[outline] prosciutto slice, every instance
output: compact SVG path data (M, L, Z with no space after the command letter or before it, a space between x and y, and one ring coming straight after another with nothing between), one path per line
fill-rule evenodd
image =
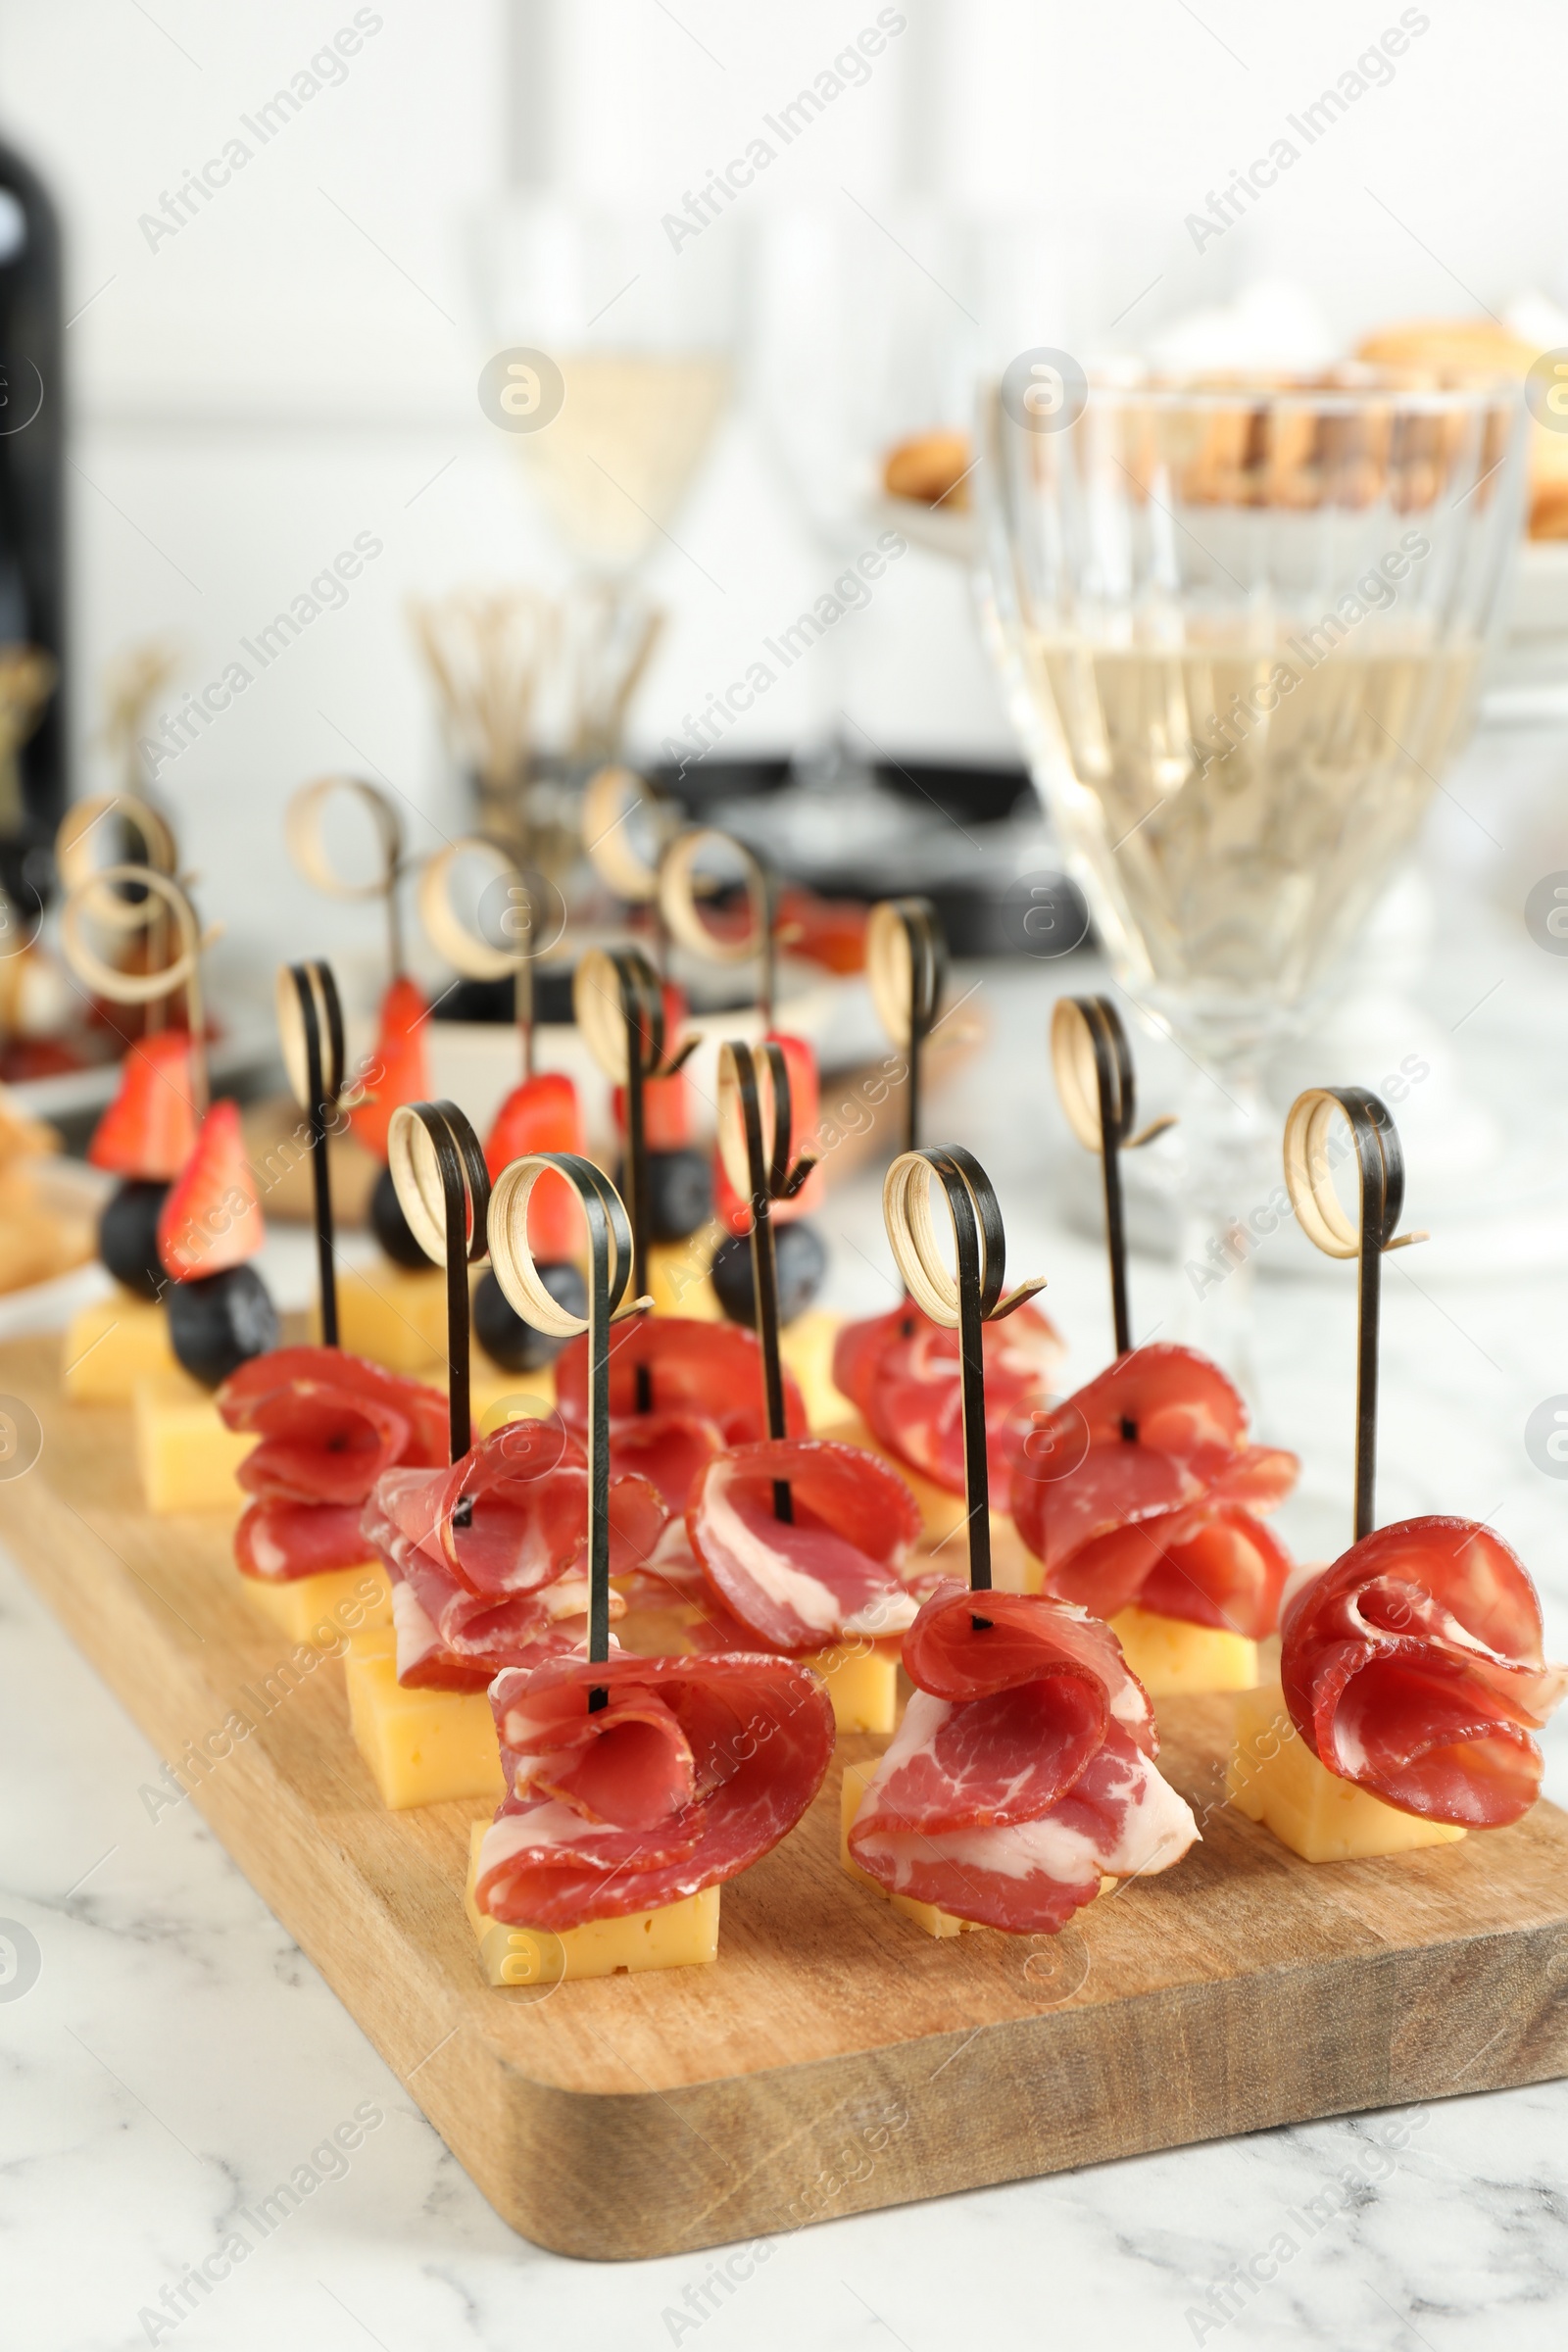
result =
M284 1582L365 1564L372 1554L361 1528L363 1505L314 1504L292 1500L257 1498L247 1504L234 1533L235 1561L243 1573L270 1582Z
M1258 1639L1273 1632L1293 1559L1261 1519L1290 1492L1299 1468L1294 1453L1249 1444L1247 1406L1220 1368L1192 1348L1162 1344L1147 1346L1122 1358L1053 1411L1015 1418L1011 1500L1018 1535L1045 1566L1047 1592L1109 1619L1128 1605Z
M722 1448L766 1437L762 1361L756 1336L734 1325L647 1315L631 1318L612 1330L610 1364L611 1453L612 1469L644 1475L656 1485L671 1513L684 1510L694 1480L706 1462ZM557 1359L557 1401L566 1427L585 1442L588 1417L586 1338L569 1342ZM808 1427L805 1403L788 1371L784 1377L787 1431L804 1436Z
M753 1654L644 1658L618 1653L592 1665L580 1654L498 1675L490 1690L508 1791L480 1848L475 1888L479 1908L502 1921L557 1933L591 1921L667 1905L737 1875L772 1848L799 1822L822 1784L835 1741L831 1703L818 1677L786 1659ZM608 1705L589 1710L593 1690L609 1691Z
M533 1663L569 1648L584 1637L588 1599L586 1571L588 1478L585 1452L557 1421L509 1423L448 1469L387 1471L378 1483L362 1520L363 1536L385 1562L392 1578L399 1681L410 1687L482 1690L501 1666ZM621 1476L610 1482L611 1575L637 1572L655 1550L667 1518L661 1497L645 1479ZM624 1612L624 1600L612 1592L612 1616Z
M270 1582L287 1582L365 1563L369 1551L360 1526L363 1509L380 1476L399 1465L427 1466L444 1462L449 1442L446 1399L436 1391L334 1348L301 1347L272 1350L242 1365L218 1391L218 1408L228 1429L256 1433L259 1439L236 1474L253 1498L237 1523L234 1557L241 1572Z
M844 1327L834 1344L833 1383L854 1402L875 1439L898 1458L952 1493L964 1493L959 1335L934 1323L910 1302L882 1316ZM1010 1456L1007 1425L1027 1400L1044 1402L1062 1353L1060 1338L1047 1316L1031 1304L982 1329L988 1443L993 1476L1004 1486Z
M854 1860L889 1891L935 1904L956 1916L1015 1933L1055 1933L1100 1892L1102 1877L1146 1875L1170 1867L1199 1836L1191 1810L1154 1768L1157 1740L1151 1704L1106 1627L1063 1603L1034 1595L972 1592L949 1579L925 1603L905 1642L904 1664L917 1687L848 1835Z
M896 1639L913 1624L918 1606L899 1573L904 1557L920 1533L919 1505L899 1476L863 1448L824 1440L791 1439L735 1446L710 1459L698 1478L685 1515L690 1542L716 1606L744 1630L744 1645L797 1653L812 1653L847 1638ZM794 1518L784 1522L775 1515L774 1488L780 1479L788 1483Z
M447 1401L437 1391L336 1348L301 1347L272 1350L242 1365L218 1391L218 1409L229 1430L259 1433L259 1442L236 1472L242 1488L258 1497L306 1503L364 1504L381 1472L398 1464L432 1465L445 1461L448 1447Z
M1543 1757L1534 1737L1568 1690L1568 1667L1544 1662L1540 1604L1528 1572L1507 1544L1481 1524L1431 1515L1392 1525L1363 1539L1294 1595L1282 1631L1282 1682L1287 1705L1299 1734L1326 1768L1405 1812L1456 1826L1490 1829L1520 1819L1539 1795Z

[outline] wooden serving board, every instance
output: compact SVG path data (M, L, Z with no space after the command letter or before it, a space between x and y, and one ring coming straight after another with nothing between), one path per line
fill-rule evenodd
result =
M837 1862L838 1769L797 1834L725 1891L716 1966L503 1992L483 1984L461 1897L472 1805L385 1813L351 1741L340 1668L323 1657L195 1788L195 1802L500 2213L530 2239L579 2257L642 2256L785 2232L805 2222L1297 2120L1552 2078L1568 2072L1568 1817L1544 1803L1519 1826L1388 1862L1305 1866L1223 1802L1230 1701L1200 1698L1162 1706L1163 1767L1200 1814L1204 1841L1175 1869L1105 1896L1056 1939L982 1933L934 1943L843 1875ZM223 1724L289 1657L288 1643L243 1597L221 1518L148 1518L132 1482L127 1414L60 1401L54 1340L0 1347L0 1391L29 1401L45 1433L39 1462L0 1486L0 1535L166 1759ZM855 1759L879 1743L845 1741Z

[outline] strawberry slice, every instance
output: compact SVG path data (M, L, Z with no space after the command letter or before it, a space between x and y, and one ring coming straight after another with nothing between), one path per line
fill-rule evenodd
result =
M547 1071L523 1082L505 1099L486 1144L486 1160L493 1182L514 1159L544 1152L582 1153L585 1150L582 1118L575 1086L566 1074ZM575 1193L565 1180L551 1173L538 1184L529 1200L528 1241L538 1264L573 1259L581 1252L585 1238L583 1214Z
M647 1148L651 1152L684 1149L691 1142L692 1124L688 1077L684 1068L671 1076L647 1080L644 1085L644 1123ZM617 1134L624 1138L626 1117L624 1088L617 1086L612 1090L612 1111Z
M130 1046L123 1058L119 1091L95 1130L87 1154L90 1164L125 1177L152 1182L168 1182L177 1176L196 1147L197 1121L191 1078L189 1036L182 1032L163 1031Z
M388 1159L388 1130L393 1112L404 1103L429 1100L431 1091L425 1048L425 1029L430 1009L418 985L405 974L392 980L382 1000L376 1046L359 1076L371 1098L354 1108L349 1117L356 1138L384 1162Z
M265 1240L265 1227L252 1170L246 1155L238 1106L227 1099L214 1103L203 1121L193 1153L167 1196L158 1223L158 1254L165 1271L175 1281L200 1280L242 1264L260 1250Z
M692 1123L688 1078L684 1068L669 1077L644 1082L644 1120L647 1148L651 1152L682 1149L691 1142ZM688 1007L683 990L666 981L662 990L666 1051L684 1030ZM626 1115L625 1089L617 1085L612 1091L612 1113L617 1134L624 1139Z

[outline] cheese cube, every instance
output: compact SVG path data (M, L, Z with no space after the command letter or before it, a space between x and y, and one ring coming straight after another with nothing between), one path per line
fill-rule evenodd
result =
M296 1643L311 1642L318 1635L328 1645L347 1633L391 1627L392 1619L390 1584L385 1569L374 1561L290 1580L272 1580L242 1573L241 1584L247 1600L275 1624Z
M1290 1849L1308 1862L1380 1857L1458 1840L1466 1835L1462 1827L1429 1821L1392 1806L1326 1768L1297 1733L1277 1683L1246 1693L1238 1702L1235 1745L1228 1771L1228 1793L1240 1812L1265 1827Z
M693 1630L704 1614L698 1604L675 1601L666 1606L640 1604L628 1607L627 1614L614 1625L615 1638L621 1648L641 1656L682 1656L692 1654L698 1646ZM612 1580L612 1591L620 1590L616 1580Z
M682 1241L650 1244L648 1258L648 1291L658 1314L709 1321L722 1321L723 1311L710 1278L711 1257L718 1236L716 1226L709 1225Z
M1010 1517L993 1508L990 1514L992 1568L992 1583L999 1592L1037 1592L1041 1590L1044 1568L1028 1551ZM956 1565L951 1571L961 1578L967 1575L967 1554L963 1537L959 1535L948 1545L943 1557L944 1562L957 1553Z
M437 1267L408 1269L383 1256L369 1267L341 1271L337 1280L339 1334L343 1348L395 1371L424 1376L432 1364L445 1362L447 1348L446 1275Z
M896 1654L853 1639L798 1660L823 1677L833 1707L837 1732L891 1735L897 1722L898 1661ZM693 1630L703 1618L702 1604L679 1602L666 1607L642 1605L631 1609L615 1628L621 1647L639 1655L686 1655L699 1647Z
M801 1388L811 1431L821 1434L834 1432L854 1410L832 1380L833 1349L845 1317L823 1309L809 1309L797 1317L781 1331L780 1350L784 1363Z
M473 1421L481 1435L489 1435L508 1422L524 1417L547 1417L555 1408L555 1367L552 1363L532 1372L507 1373L475 1346L470 1360L470 1408ZM430 1373L432 1384L445 1391L448 1382L445 1362Z
M842 1733L891 1734L896 1729L898 1658L892 1651L852 1641L801 1658L800 1662L823 1677L832 1703L836 1729Z
M486 1693L405 1688L397 1681L395 1640L390 1630L367 1632L351 1640L344 1663L353 1736L388 1809L399 1810L460 1798L501 1798L504 1786L496 1728Z
M257 1441L253 1433L232 1433L221 1422L214 1396L181 1370L141 1375L135 1382L132 1400L134 1448L147 1508L155 1514L236 1509L244 1498L233 1474Z
M845 1765L841 1797L841 1864L850 1876L875 1892L931 1937L946 1938L973 1930L977 1924L945 1912L939 1906L887 1890L856 1862L849 1847L849 1834L877 1766L873 1763Z
M481 1964L491 1986L525 1986L710 1963L716 1959L721 1888L717 1884L669 1905L620 1917L593 1921L560 1933L510 1926L479 1911L474 1895L479 1849L490 1823L487 1819L471 1825L465 1906L478 1944Z
M1258 1682L1257 1644L1251 1640L1221 1629L1198 1625L1132 1606L1121 1610L1107 1622L1120 1642L1128 1665L1152 1697L1251 1690Z
M118 1285L112 1296L94 1301L74 1315L66 1331L63 1349L63 1387L72 1401L129 1404L139 1375L177 1370L169 1335L168 1318L163 1303L146 1300Z

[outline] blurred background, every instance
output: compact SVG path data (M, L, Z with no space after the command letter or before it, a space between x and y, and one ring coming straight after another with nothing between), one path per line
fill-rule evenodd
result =
M308 888L284 848L284 807L308 778L364 776L397 806L414 864L531 789L532 855L574 895L579 787L602 760L623 758L828 895L920 889L937 898L990 1041L944 1109L1011 1172L1020 1250L1067 1251L1068 1309L1102 1322L1095 1176L1051 1098L1043 1036L1054 994L1102 984L1095 932L1059 962L1020 923L1018 890L1073 861L1027 776L1028 716L1009 715L971 468L977 381L1046 345L1102 376L1129 368L1322 371L1419 320L1446 322L1517 389L1536 355L1568 346L1568 239L1557 199L1568 23L1544 0L1480 9L1340 5L1285 15L1219 0L1133 0L1113 13L1008 0L913 0L740 12L703 0L458 0L443 8L0 0L0 133L10 152L10 335L42 338L42 408L7 439L21 621L60 669L12 681L24 818L9 869L26 929L25 845L51 839L62 799L134 786L161 807L220 939L208 958L224 1085L275 1084L270 991L279 957L331 954L364 1041L385 974L381 911ZM1420 843L1261 1073L1275 1174L1279 1115L1300 1084L1421 1069L1399 1112L1436 1246L1424 1281L1568 1264L1568 1127L1541 1074L1557 1053L1563 961L1525 908L1568 862L1568 485L1538 410L1513 563L1489 625L1468 748L1426 778ZM1132 1235L1195 1335L1227 1352L1175 1250L1180 1146L1159 1147L1130 1178ZM872 1305L886 1280L874 1182L836 1195L831 1300ZM1143 1097L1190 1116L1215 1066L1155 1018L1136 1036ZM90 1123L49 1072L47 1007L12 1021L9 1074L78 1150ZM862 983L852 980L809 1030L828 1081L884 1050ZM411 956L427 988L451 978L407 909ZM59 225L58 359L49 343L49 220ZM1312 1253L1291 1233L1258 1259L1305 1273ZM50 432L61 432L59 543L49 529ZM1418 355L1450 381L1454 350L1441 338ZM7 399L32 397L19 343ZM482 1120L510 1076L464 1100Z
M889 318L928 302L961 363L1013 324L956 259L967 230L1030 223L1040 294L1033 339L1140 350L1197 313L1266 296L1262 340L1346 351L1374 327L1408 317L1499 313L1528 293L1568 300L1568 247L1556 199L1568 24L1548 3L1424 11L1431 24L1257 204L1197 250L1187 222L1399 18L1399 10L1329 4L1306 15L1137 0L1111 14L1012 0L912 0L880 55L789 144L764 128L878 14L808 0L784 13L621 0L457 0L438 11L377 0L376 25L263 141L245 126L357 18L354 8L63 0L47 9L0 4L0 126L58 206L63 239L70 651L65 716L75 791L118 782L101 737L105 668L133 639L167 637L179 663L158 709L211 680L360 533L383 545L352 589L155 779L230 935L260 959L333 945L326 926L368 920L307 900L284 859L280 808L300 779L335 766L379 772L448 831L466 810L406 613L409 600L481 584L560 588L577 566L475 392L486 359L517 335L497 283L509 206L541 191L619 214L624 270L675 295L686 272L725 264L738 274L733 393L640 578L667 618L628 715L631 750L652 758L841 571L774 416L779 375L861 405L871 385L829 383L838 363L808 252L790 304L762 305L758 244L788 211L818 204L843 244L863 236ZM1015 766L1018 753L972 617L963 566L915 547L851 620L830 661L802 660L732 725L726 751L782 758L831 730L838 708L890 755ZM676 252L662 223L760 133L778 152L752 186ZM252 158L167 234L162 204L238 136ZM887 441L903 427L896 355L884 375Z

